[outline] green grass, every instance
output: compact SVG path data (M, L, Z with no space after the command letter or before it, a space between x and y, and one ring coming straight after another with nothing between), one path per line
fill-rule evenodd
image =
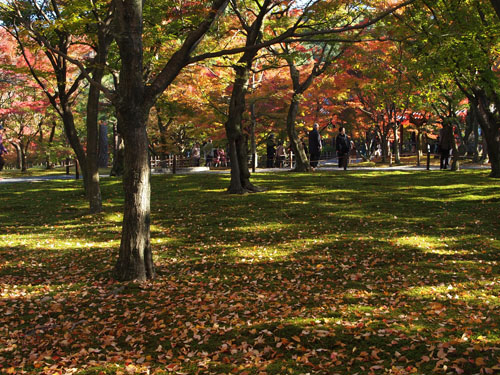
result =
M263 193L238 196L227 195L228 175L165 175L152 177L152 243L159 277L147 284L117 283L110 278L120 239L122 188L119 179L105 178L102 182L104 212L96 216L89 216L79 181L54 181L0 185L0 281L3 289L0 299L0 373L53 374L117 374L140 373L175 374L492 374L500 370L500 238L499 181L486 178L488 171L436 172L396 172L344 171L307 174L256 174L252 181L268 190Z

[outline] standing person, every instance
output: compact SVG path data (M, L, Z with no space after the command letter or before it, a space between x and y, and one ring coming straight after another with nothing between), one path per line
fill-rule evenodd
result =
M5 131L5 130L1 124L0 127L0 171L2 171L5 164L5 159L4 161L3 155L8 153L7 149L5 147L3 144L3 134Z
M201 153L200 152L200 146L198 142L196 142L191 151L191 154L193 166L199 166L200 164Z
M206 158L205 166L206 166L210 167L212 162L213 156L213 144L211 139L208 139L208 140L204 148L204 150Z
M266 163L266 167L268 168L272 168L273 166L276 150L276 146L274 138L274 134L270 134L267 140L266 145L266 156L267 158Z
M281 168L283 167L285 159L286 159L286 153L285 148L282 141L279 141L276 150L276 167Z
M449 162L450 151L453 147L454 136L453 133L453 128L451 125L443 123L443 126L439 134L439 142L438 144L440 152L440 169L447 169Z
M349 154L351 147L351 141L345 133L345 128L340 126L339 133L336 138L336 147L338 159L338 166L339 168L343 167L345 171L347 168L349 158Z
M319 125L316 123L314 123L313 128L309 133L309 144L310 160L310 164L313 169L317 167L320 157L322 148L322 144L321 137L318 130Z

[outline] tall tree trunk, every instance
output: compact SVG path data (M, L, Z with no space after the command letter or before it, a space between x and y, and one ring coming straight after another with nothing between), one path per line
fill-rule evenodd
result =
M453 136L452 155L452 161L451 165L450 170L455 171L459 171L460 169L459 156L459 151L458 146L455 135L455 131L453 131ZM453 125L449 125L452 126L453 128Z
M116 128L121 128L115 124L113 126L113 165L109 175L114 176L122 176L124 171L124 144L123 139ZM120 121L117 114L117 121Z
M73 114L69 106L65 103L61 103L63 107L63 111L62 116L63 124L67 138L72 148L75 153L77 159L80 166L85 166L87 163L85 152L76 131L75 123ZM84 184L84 189L87 197L88 191L88 171L86 168L82 168L82 173Z
M486 140L489 160L491 165L491 170L490 177L496 178L500 178L500 135L497 130L495 133L491 132L492 133L486 135Z
M229 107L228 118L225 125L230 151L231 165L231 179L228 192L232 194L241 194L247 192L256 192L260 190L250 182L250 172L248 168L247 141L247 137L242 128L242 122L243 116L246 106L245 95L246 97L246 87L253 56L247 61L245 66L239 65L235 66L236 77L234 83Z
M134 280L144 281L155 277L155 269L152 256L150 237L150 175L148 149L148 140L146 132L145 121L141 123L139 119L133 119L125 120L125 126L129 127L124 138L124 163L125 169L123 177L123 184L125 196L121 241L118 260L115 266L115 276L119 281Z
M381 144L382 152L382 162L384 163L388 162L389 155L388 138L387 134L383 133L380 133Z
M22 169L22 153L21 148L18 143L11 142L16 151L16 169Z
M45 156L46 164L46 169L50 169L52 168L51 157L51 153L53 140L55 135L55 131L57 124L58 123L54 120L52 124L52 125L49 137L46 148Z
M295 166L294 171L299 172L307 172L311 171L311 167L308 159L304 149L302 143L297 134L295 125L299 107L299 100L297 95L293 95L289 108L286 121L287 127L287 132L290 143L291 148L295 156Z
M417 166L421 166L421 162L423 154L422 149L423 135L421 129L419 129L421 128L417 129L416 142L417 162Z
M250 134L251 138L251 153L252 167L252 171L254 174L257 167L258 160L257 159L257 155L256 134L255 136L256 126L257 120L255 112L255 104L253 101L250 106L251 122L251 130Z
M100 89L94 85L90 85L87 105L87 118L86 122L87 134L87 158L85 164L80 164L82 168L82 173L85 168L88 179L86 185L86 191L91 213L99 213L102 209L102 200L100 187L98 151L99 145L99 128L98 121L99 107ZM96 69L92 78L97 82L101 83L104 72L102 69Z
M120 78L118 88L118 93L120 100L115 103L117 112L119 131L124 141L124 169L123 184L125 196L121 241L118 260L115 266L115 276L119 281L134 280L142 281L154 278L155 274L150 238L150 174L148 148L148 139L146 131L146 123L151 106L145 105L145 86L143 80L142 12L142 0L130 0L125 2L117 1L115 14L117 23L116 38L120 52L121 60Z
M490 99L482 89L474 91L475 97L475 101L478 109L477 113L479 122L483 132L483 137L486 142L488 155L491 166L491 170L490 177L496 178L500 178L500 120L490 111L491 105Z
M474 141L473 142L473 162L477 163L480 159L479 150L479 126L477 121L474 121L473 126Z
M400 125L396 122L395 121L393 130L394 134L394 151L395 163L399 165L400 163L401 165L400 154L400 139L399 135L400 135L399 129Z
M123 225L119 256L114 272L117 280L137 280L141 281L154 278L155 270L153 262L150 235L150 173L146 124L151 109L160 94L165 91L183 68L189 64L190 55L210 28L215 19L227 6L228 0L214 0L212 9L201 23L187 34L182 46L172 56L168 62L150 85L144 83L143 48L142 40L143 28L143 0L115 0L114 4L115 38L118 46L121 59L120 75L117 93L112 99L116 109L120 135L123 137L125 146L124 151L125 158L123 183L125 195Z
M28 152L29 148L29 145L31 141L28 138L25 142L25 144L24 145L22 141L20 144L21 156L21 170L22 172L26 172L28 170L27 159Z

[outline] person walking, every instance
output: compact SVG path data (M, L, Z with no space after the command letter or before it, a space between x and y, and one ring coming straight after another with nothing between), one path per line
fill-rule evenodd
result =
M276 150L276 167L279 168L283 168L285 159L286 159L286 151L282 141L279 141Z
M200 146L198 142L196 142L191 151L192 162L193 166L199 167L200 163L201 154L200 150Z
M274 134L270 134L266 142L266 156L267 158L266 163L266 167L268 168L272 168L274 162L276 150L276 146L274 138Z
M320 157L322 148L322 144L321 137L318 130L319 126L317 123L314 123L313 128L309 133L309 144L310 160L310 164L313 170L317 167Z
M438 144L440 152L440 169L447 169L449 164L450 151L453 147L454 137L453 131L453 127L449 124L443 123L443 126L439 134L439 140Z
M349 154L351 147L351 142L349 138L345 133L345 127L339 127L339 133L336 138L336 147L338 159L338 167L341 168L343 167L345 171L347 168L349 158Z
M204 148L205 157L206 159L205 166L211 167L213 158L213 152L214 148L213 146L212 139L208 139L208 140Z

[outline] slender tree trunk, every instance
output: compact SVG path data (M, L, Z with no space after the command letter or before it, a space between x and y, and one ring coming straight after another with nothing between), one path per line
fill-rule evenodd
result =
M395 163L399 165L400 163L401 165L400 154L400 147L399 126L397 122L396 123L395 121L393 130L394 134L394 151Z
M475 163L479 162L480 158L479 151L479 129L478 122L474 120L473 127L474 140L473 143L473 162Z
M452 161L451 165L450 170L455 171L459 171L460 169L459 156L459 151L457 143L455 136L455 131L453 131L453 136L452 155ZM452 126L454 125L449 125Z
M21 170L22 164L22 159L20 146L16 143L12 142L11 143L16 151L16 169L17 169Z
M87 163L85 152L80 141L76 131L73 114L69 106L62 102L63 109L62 118L65 131L66 135L71 146L75 153L77 159L80 166L85 166ZM82 168L82 173L84 184L84 186L86 197L88 193L88 171L86 168Z
M251 120L251 147L252 171L254 174L257 166L257 155L256 134L255 136L256 126L257 120L255 112L255 104L253 101L250 106Z
M291 148L295 156L295 172L307 172L311 171L311 167L309 161L302 145L302 143L297 134L295 126L296 119L299 107L299 100L297 96L298 95L294 95L290 104L287 116L287 131L288 137L290 141Z
M388 142L388 138L386 134L385 133L381 133L381 137L382 157L382 162L384 163L388 162L389 152Z
M417 166L421 166L421 163L423 154L422 149L423 135L421 130L420 127L417 131L416 140L417 162Z
M46 169L50 169L52 168L51 157L51 153L53 140L55 135L55 131L57 124L58 123L54 120L52 124L51 130L47 144L46 149L45 155L46 165Z
M99 107L100 89L94 85L90 85L87 105L87 118L86 122L87 134L87 156L85 164L80 164L82 168L82 173L85 168L88 179L86 184L87 188L86 191L91 213L99 213L102 209L102 200L100 187L98 151L99 145L99 130L98 119ZM93 79L97 82L101 82L104 72L102 69L97 69L94 74Z

